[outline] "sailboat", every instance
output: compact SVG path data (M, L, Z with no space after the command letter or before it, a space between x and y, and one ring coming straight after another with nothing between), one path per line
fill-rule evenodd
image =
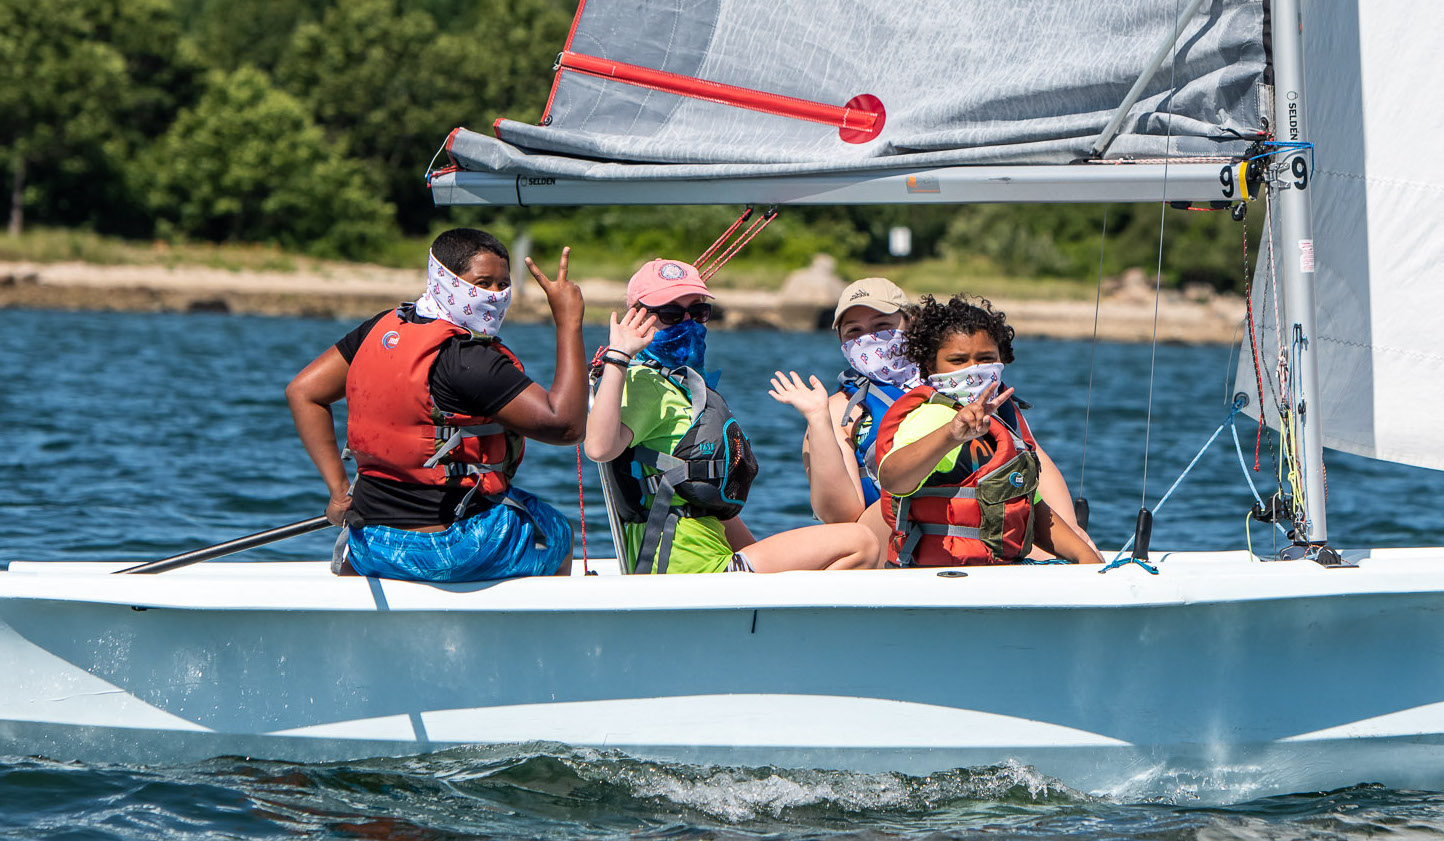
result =
M1293 448L1291 542L1282 554L1153 551L1147 568L987 567L948 577L928 569L763 575L571 577L443 586L331 576L324 563L194 565L158 576L112 575L120 565L13 563L0 576L0 753L128 762L182 762L225 753L313 761L418 753L459 744L553 741L662 760L914 773L1018 761L1085 792L1128 798L1190 793L1219 802L1373 781L1400 788L1444 789L1444 548L1372 549L1329 545L1323 447L1439 468L1440 353L1426 342L1444 260L1432 202L1444 194L1444 164L1421 142L1444 128L1443 69L1428 41L1444 27L1444 7L1421 0L1363 4L1354 0L1057 0L1046 5L957 0L583 2L559 56L556 80L542 125L498 121L493 136L459 129L446 140L447 165L428 174L437 203L506 205L1138 201L1268 205L1271 226L1237 382L1248 412L1274 425Z

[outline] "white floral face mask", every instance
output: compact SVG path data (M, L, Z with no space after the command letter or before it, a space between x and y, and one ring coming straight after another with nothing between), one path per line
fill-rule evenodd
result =
M985 389L991 384L997 384L994 396L1001 390L1001 377L1005 365L1000 362L978 364L944 374L933 374L928 379L928 384L939 392L952 398L961 404L970 404L977 401Z
M496 291L482 289L462 279L439 262L433 255L429 254L428 279L426 291L416 301L415 310L418 315L430 318L439 318L480 335L495 336L499 330L511 300L511 289Z
M854 370L870 379L909 390L921 383L917 367L904 354L904 344L902 330L885 330L874 333L866 334L842 343L842 351Z

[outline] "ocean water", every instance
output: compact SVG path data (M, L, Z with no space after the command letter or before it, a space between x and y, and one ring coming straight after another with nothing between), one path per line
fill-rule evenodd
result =
M652 763L559 745L462 748L422 757L304 766L226 757L179 767L87 765L21 757L0 758L0 838L643 838L1323 838L1444 836L1444 795L1361 786L1334 792L1296 794L1222 808L1191 805L1185 795L1165 803L1123 803L1091 798L1023 767L961 769L924 778L769 768L708 768ZM322 513L326 492L294 434L282 391L291 376L353 325L320 319L2 311L0 315L0 436L0 561L150 560ZM1094 540L1107 550L1127 540L1141 502L1155 503L1229 414L1233 350L1224 346L1151 348L1144 345L1022 340L1008 380L1033 405L1029 420L1075 492L1090 499ZM707 364L722 371L721 389L753 439L762 469L745 517L756 534L769 534L811 522L800 461L801 417L766 396L768 374L780 366L832 380L843 359L826 334L714 331ZM1330 535L1336 547L1439 545L1444 516L1432 501L1444 498L1442 474L1328 452ZM1227 428L1154 518L1153 550L1237 548L1245 544L1245 512L1254 503ZM585 552L592 561L613 556L594 466L579 462L576 449L532 445L518 482L586 524ZM504 333L536 379L549 383L553 356L547 327L516 325ZM331 536L320 532L239 555L240 562L329 558ZM1238 418L1243 460L1252 467L1257 426ZM1274 468L1267 446L1254 479L1267 495ZM1251 539L1260 551L1275 541L1271 530L1255 523ZM589 348L603 342L604 330L588 329Z

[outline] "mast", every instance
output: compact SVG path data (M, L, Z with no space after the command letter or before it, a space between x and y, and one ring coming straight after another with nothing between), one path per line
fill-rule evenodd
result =
M1290 554L1295 557L1308 556L1329 564L1323 555L1338 556L1326 549L1327 531L1324 491L1322 419L1315 334L1314 253L1312 214L1308 188L1311 177L1312 148L1285 147L1267 173L1272 209L1277 213L1281 238L1275 250L1279 257L1286 324L1279 325L1280 337L1289 351L1292 402L1289 408L1298 429L1297 453L1301 461L1302 488L1295 488L1296 503L1302 504L1305 518L1304 533L1295 533L1296 546L1308 547ZM1301 0L1272 0L1272 50L1274 77L1273 107L1275 140L1289 144L1307 143Z

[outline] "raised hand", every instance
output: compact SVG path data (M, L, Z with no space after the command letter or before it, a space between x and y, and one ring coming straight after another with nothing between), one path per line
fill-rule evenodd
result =
M609 346L631 356L644 349L650 344L657 330L657 318L643 309L631 308L619 320L615 311L610 314Z
M829 396L827 390L816 376L810 376L808 384L804 384L800 376L794 370L785 375L780 371L776 371L771 379L772 388L767 393L777 401L793 407L806 417L819 413L827 413Z
M979 399L969 404L959 406L955 415L949 424L949 435L954 441L961 443L977 438L987 432L990 426L990 416L1010 399L1015 390L1011 387L994 398L993 394L999 385L995 382L988 385L980 395Z
M580 326L585 307L580 287L568 280L569 247L564 247L560 258L556 281L550 280L540 269L530 257L525 259L525 265L547 298L554 319L559 326Z

